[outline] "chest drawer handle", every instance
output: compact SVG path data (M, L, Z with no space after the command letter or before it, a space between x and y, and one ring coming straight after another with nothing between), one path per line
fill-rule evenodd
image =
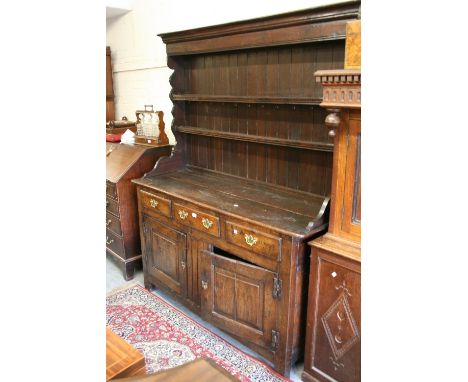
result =
M209 229L213 226L213 222L206 218L203 218L202 221L203 226L207 229Z
M337 335L335 335L334 338L337 343L341 344L343 342L341 337Z
M112 239L108 240L110 239L107 237L106 238L106 244L109 245L113 243L115 241Z
M246 243L250 246L252 246L256 244L258 240L257 238L250 234L245 234L245 239Z
M181 266L184 271L186 267L186 262L185 261L181 261Z
M153 199L150 199L150 203L151 207L156 208L157 205L159 204L157 200Z
M188 213L187 212L183 210L179 210L178 212L179 216L182 220L185 220L188 215Z
M112 222L112 220L110 219L106 221L106 227L108 227Z
M108 206L110 202L108 202L110 201L106 199L106 208Z
M202 287L205 291L208 287L208 282L206 281L201 280L203 281L201 281Z

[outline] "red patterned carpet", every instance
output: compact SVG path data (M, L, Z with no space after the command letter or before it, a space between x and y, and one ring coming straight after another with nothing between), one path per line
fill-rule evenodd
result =
M142 287L135 285L108 296L106 300L106 311L107 325L116 333L142 352L145 357L148 374L180 365L202 356L209 357L241 381L260 381L264 382L275 381L289 381L275 372L265 364L244 353L201 325L194 321L172 305Z

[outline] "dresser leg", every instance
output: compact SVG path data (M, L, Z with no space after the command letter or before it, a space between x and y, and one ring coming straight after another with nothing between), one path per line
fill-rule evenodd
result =
M149 290L150 291L151 291L153 286L152 285L147 279L145 275L144 277L144 285L145 289Z
M132 280L134 276L135 265L134 262L130 262L132 263L127 263L123 265L123 275L126 281Z

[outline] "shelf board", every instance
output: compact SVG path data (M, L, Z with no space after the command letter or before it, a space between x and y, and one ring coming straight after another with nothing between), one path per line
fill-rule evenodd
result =
M296 140L292 140L288 139L245 134L221 131L189 126L176 126L176 131L183 133L195 135L207 136L226 139L251 142L279 146L299 148L303 149L333 152L333 144L331 143Z
M265 96L237 96L223 95L201 94L174 94L172 96L172 100L177 101L209 102L219 102L242 103L276 104L306 105L317 106L323 101L319 99L307 97L287 97Z

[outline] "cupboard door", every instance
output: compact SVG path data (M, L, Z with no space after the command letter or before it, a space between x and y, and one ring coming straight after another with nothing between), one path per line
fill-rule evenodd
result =
M275 273L270 271L241 261L235 260L206 251L201 251L201 309L203 317L226 331L270 350L275 350L279 335L276 331L276 313L277 301L273 296L273 288Z
M314 248L312 257L311 268L315 274L311 276L311 283L309 291L308 329L307 338L306 350L305 363L305 369L320 380L347 381L360 381L360 360L361 356L360 345L360 265L350 260L343 260L337 261L337 257L329 255Z
M181 296L185 296L186 292L186 282L187 278L186 269L186 235L163 224L151 219L146 219L144 224L145 248L144 254L146 263L146 272L167 287Z

